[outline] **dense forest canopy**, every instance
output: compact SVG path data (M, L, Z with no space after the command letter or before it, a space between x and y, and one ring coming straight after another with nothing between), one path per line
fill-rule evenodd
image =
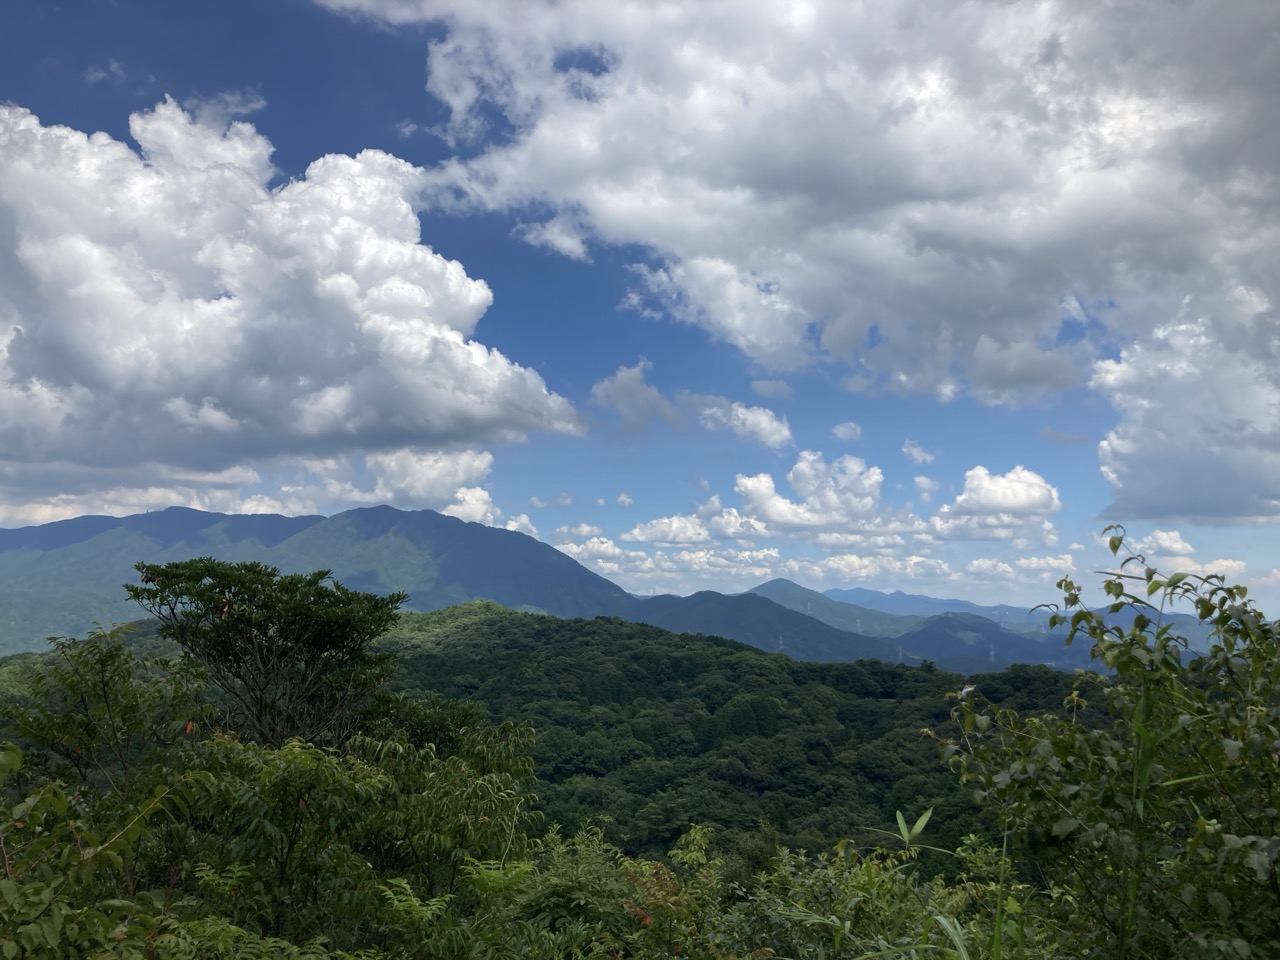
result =
M1066 580L1058 622L1091 651L1099 670L1074 677L1035 667L976 677L882 663L805 664L719 640L606 619L567 621L477 604L407 618L361 635L353 660L335 662L317 702L351 689L351 663L396 668L357 672L364 685L337 723L315 738L273 737L251 716L224 669L172 619L132 646L118 630L59 640L50 654L7 661L0 668L7 742L0 749L0 785L10 815L0 819L0 955L7 957L571 957L1269 957L1280 949L1275 790L1280 784L1280 630L1247 602L1242 588L1136 567L1106 579L1118 625L1082 606L1078 588ZM255 624L253 657L293 670L306 647L284 642L308 610L268 603L234 613ZM1195 656L1148 602L1174 595L1192 603L1214 634L1209 653ZM292 587L273 570L212 567L183 590L249 573L277 599ZM211 631L234 616L214 598ZM369 602L327 585L344 604ZM152 570L162 587L178 570Z

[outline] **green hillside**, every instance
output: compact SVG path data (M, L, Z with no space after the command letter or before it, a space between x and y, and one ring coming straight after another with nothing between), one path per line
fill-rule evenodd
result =
M802 662L720 638L682 634L611 618L567 620L513 612L489 603L473 603L440 611L407 614L379 647L397 654L401 667L392 684L417 694L427 693L482 702L492 719L526 721L537 733L534 756L544 815L572 830L587 821L600 821L609 837L632 853L661 854L692 822L711 826L728 850L749 861L780 843L795 848L822 849L844 835L873 842L876 829L892 829L897 809L916 814L934 805L939 840L954 845L968 832L989 829L920 730L948 723L948 695L967 683L959 674L889 665L877 659L835 664ZM1070 677L1041 668L1028 668L1001 682L1046 708L1054 708L1070 690Z
M807 663L714 637L669 632L615 618L559 619L478 602L394 621L397 599L329 588L321 576L284 576L269 567L201 562L150 567L134 592L159 622L126 644L115 630L58 642L50 653L0 662L0 955L36 958L406 960L486 957L750 960L905 956L997 960L1272 958L1280 946L1276 876L1280 633L1237 589L1212 579L1114 575L1104 586L1131 614L1127 629L1084 607L1069 583L1065 616L1109 672L1072 677L1032 665L974 677L883 662ZM1145 598L1159 592L1195 603L1215 641L1203 656L1149 618ZM947 641L980 647L984 628L957 617Z

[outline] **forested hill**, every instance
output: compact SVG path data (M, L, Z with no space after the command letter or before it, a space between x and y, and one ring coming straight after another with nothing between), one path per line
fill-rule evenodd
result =
M538 732L534 755L545 817L571 829L588 820L603 824L610 837L634 853L660 854L693 822L712 826L735 859L759 867L777 844L819 851L845 835L876 843L874 830L893 828L896 810L914 814L934 806L934 837L945 847L980 827L977 811L921 728L947 725L950 706L946 696L967 684L959 674L871 661L838 664L802 662L720 638L671 632L610 618L567 620L506 610L491 603L478 602L434 612L407 614L380 646L397 654L401 669L393 683L415 694L471 699L484 705L494 720L527 720ZM997 700L1017 696L1023 704L1054 709L1071 689L1071 677L1040 667L1022 667L969 680Z
M335 588L323 579L204 559L150 568L131 593L160 626L131 644L116 630L58 642L52 652L0 660L0 795L11 815L0 819L0 953L4 956L281 957L287 960L484 956L746 957L1003 956L1262 960L1280 955L1276 874L1280 633L1238 587L1177 576L1109 577L1103 588L1133 615L1127 631L1067 597L1068 614L1110 672L1070 676L1034 665L966 679L925 664L801 662L718 638L674 633L613 618L559 620L479 602L395 621L400 599ZM1201 657L1142 613L1157 592L1205 610L1215 641Z
M916 816L932 806L936 811L930 831L934 844L954 848L966 834L993 829L939 758L938 746L921 731L949 727L950 694L970 684L994 700L1027 709L1056 709L1072 688L1073 677L1041 666L1022 666L966 679L957 673L869 660L841 663L805 662L719 637L674 632L616 618L570 619L513 611L491 602L475 601L433 612L407 612L375 648L397 657L390 688L438 704L444 699L477 705L490 722L527 722L536 734L533 756L543 828L558 823L568 834L587 823L599 825L610 839L633 855L660 856L694 823L713 828L717 848L743 878L763 867L779 845L819 852L846 836L874 846L881 830L893 830L897 811ZM29 676L54 654L0 658L0 701L22 701L29 688ZM170 656L177 650L146 623L127 636L130 649L151 655ZM458 723L471 723L462 709Z
M965 671L995 669L1012 662L1062 662L1062 644L1055 638L1019 636L976 618L964 628L859 611L792 584L771 596L764 590L735 596L706 591L689 596L635 597L553 547L523 534L463 521L428 510L402 511L383 506L348 511L331 517L234 516L177 508L125 518L87 517L18 530L0 530L0 653L42 649L46 636L80 636L94 624L135 620L140 612L125 600L122 583L137 583L136 563L161 564L205 555L228 561L256 560L296 574L327 567L347 587L382 594L404 591L409 609L432 610L476 599L492 600L508 608L538 611L566 617L612 616L670 629L719 635L807 660L846 661L869 658L923 662Z

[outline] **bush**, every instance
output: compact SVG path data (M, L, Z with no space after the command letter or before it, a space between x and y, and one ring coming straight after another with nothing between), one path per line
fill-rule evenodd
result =
M1248 602L1245 587L1228 585L1221 577L1163 576L1132 554L1103 584L1110 603L1105 611L1088 610L1075 583L1061 580L1064 600L1051 622L1071 628L1068 642L1088 640L1099 671L1083 672L1061 715L1029 717L993 708L968 689L955 707L962 733L943 748L980 799L998 808L1010 830L1040 851L1063 923L1082 950L1105 957L1272 957L1280 955L1280 888L1275 867L1280 838L1280 628ZM1163 613L1178 603L1190 605L1213 630L1208 653L1197 653L1163 621ZM1096 725L1082 721L1085 684L1096 684L1106 720ZM1123 531L1110 527L1113 554L1124 548ZM1130 627L1108 626L1107 616L1123 612Z

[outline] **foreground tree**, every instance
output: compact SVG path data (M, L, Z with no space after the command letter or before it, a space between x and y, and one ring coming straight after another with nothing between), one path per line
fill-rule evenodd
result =
M1066 714L1030 717L992 707L967 692L956 709L964 734L943 747L981 799L998 807L1011 831L1035 842L1057 891L1063 921L1084 955L1120 958L1280 957L1280 649L1280 624L1270 622L1247 601L1245 587L1227 585L1221 577L1162 576L1132 555L1103 585L1112 604L1104 613L1086 608L1075 583L1063 579L1064 606L1053 618L1056 625L1069 623L1071 640L1088 639L1102 672L1080 677L1101 691L1104 722L1082 723L1080 693L1068 697ZM1208 651L1194 650L1161 619L1162 610L1175 600L1191 606L1214 630ZM1129 628L1108 625L1106 616L1127 610ZM1110 537L1113 554L1123 550L1123 531Z
M244 740L211 727L188 657L167 663L137 656L116 635L97 632L82 641L63 637L39 667L26 702L0 711L0 958L121 957L136 960L358 957L365 960L464 956L486 936L503 944L509 935L501 917L488 917L486 879L517 869L527 855L532 781L531 730L511 724L489 725L462 705L384 697L378 718L365 712L341 751L292 738L279 747Z
M333 580L328 570L283 576L277 568L255 562L233 563L203 558L160 565L137 564L142 583L125 587L128 596L160 621L162 635L171 639L207 668L210 680L229 695L247 730L263 744L279 746L292 736L309 741L335 741L350 733L351 713L385 680L392 668L392 657L372 653L369 646L394 624L407 594L376 595L350 590Z

